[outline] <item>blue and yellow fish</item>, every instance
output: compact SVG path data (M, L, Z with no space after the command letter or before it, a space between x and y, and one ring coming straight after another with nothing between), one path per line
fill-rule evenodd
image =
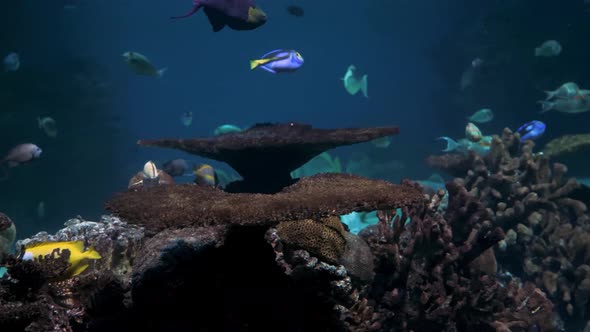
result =
M300 68L303 64L304 60L300 53L294 50L289 50L277 49L263 55L261 59L250 60L250 67L252 71L257 68L261 68L273 74L287 72L293 72Z

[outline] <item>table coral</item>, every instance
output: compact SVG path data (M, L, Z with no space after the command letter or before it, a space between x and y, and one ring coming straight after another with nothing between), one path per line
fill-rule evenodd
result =
M161 186L147 189L143 188L118 194L106 204L106 208L128 222L145 226L147 231L156 232L170 227L201 226L217 224L259 225L263 224L270 226L282 221L300 220L345 214L354 211L369 211L407 206L423 201L422 193L417 188L345 174L320 174L310 177L306 177L277 194L269 195L265 194L227 193L217 189L193 185L175 185Z
M319 129L303 124L289 123L287 124L259 124L241 132L207 138L142 140L138 141L138 145L157 147L172 148L197 155L228 163L234 169L242 176L243 180L232 183L225 188L228 192L243 192L275 193L294 182L289 174L316 156L330 149L341 146L370 141L377 138L399 134L399 127L363 128L331 129Z

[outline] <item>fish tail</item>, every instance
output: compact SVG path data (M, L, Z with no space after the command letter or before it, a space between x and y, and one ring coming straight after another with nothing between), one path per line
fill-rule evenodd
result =
M250 69L253 70L259 66L260 64L259 60L250 60Z
M367 82L368 76L365 74L362 78L360 88L363 93L363 94L367 99L368 97L368 80Z
M169 68L165 67L160 69L157 71L157 77L160 78L165 74L168 69Z
M84 252L84 258L91 259L101 259L102 257L94 248L90 247L89 249Z
M196 0L193 1L194 4L192 10L187 13L183 15L179 16L173 16L169 18L171 19L180 19L189 17L196 13L201 7L201 4Z
M458 149L458 143L453 139L449 137L445 136L437 138L437 140L445 140L447 144L446 148L441 151L445 152L450 152Z
M540 113L544 113L549 111L553 109L554 105L554 103L553 102L545 101L537 101L542 105L542 109Z

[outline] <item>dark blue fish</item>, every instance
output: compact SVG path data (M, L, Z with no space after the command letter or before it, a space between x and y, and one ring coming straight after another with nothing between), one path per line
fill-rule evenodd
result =
M521 136L520 141L523 142L526 140L534 140L538 138L545 132L546 126L542 121L533 120L521 126L517 131Z

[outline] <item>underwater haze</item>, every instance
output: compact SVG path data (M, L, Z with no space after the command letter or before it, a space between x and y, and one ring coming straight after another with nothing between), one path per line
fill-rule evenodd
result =
M403 178L425 179L434 172L423 162L428 154L440 153L445 144L435 139L442 136L462 138L467 117L479 109L491 108L496 116L491 122L479 125L484 135L499 134L504 127L515 129L534 118L547 123L547 133L537 141L537 145L564 134L583 133L589 114L543 113L536 101L544 98L543 90L553 89L565 81L575 81L582 87L588 80L586 61L589 50L579 40L590 29L583 2L555 7L553 1L490 1L483 4L466 1L400 1L386 0L325 2L299 1L258 1L269 17L267 23L253 31L236 31L226 28L214 34L203 12L188 18L171 22L167 17L187 12L191 1L128 1L83 0L47 2L25 1L3 4L1 53L18 52L21 61L19 70L0 72L0 150L7 152L17 144L31 142L44 149L40 159L11 169L8 178L0 184L0 209L16 222L20 238L41 230L54 231L68 218L78 215L92 220L103 213L103 202L117 192L124 190L129 180L150 159L158 165L178 157L230 171L225 164L169 150L137 147L137 139L207 137L221 124L234 124L243 128L262 122L301 122L320 128L400 126L400 134L391 138L391 145L383 150L367 143L330 151L345 161L361 157L381 166L381 171L367 174L397 182ZM277 48L298 50L306 61L295 73L272 74L262 70L249 70L248 61ZM122 54L130 50L146 55L156 68L168 67L162 78L136 75L125 63ZM344 88L342 79L351 63L368 76L368 99L361 94L350 95ZM555 58L533 57L534 49L544 40L557 39L563 46L563 53ZM477 57L484 63L467 88L460 88L461 75ZM37 117L53 117L59 131L55 138L48 137L37 125ZM286 6L294 4L306 10L303 17L290 16ZM191 126L184 126L179 119L185 111L194 113ZM588 167L578 159L570 167L581 172ZM38 217L39 202L44 202L44 216Z

